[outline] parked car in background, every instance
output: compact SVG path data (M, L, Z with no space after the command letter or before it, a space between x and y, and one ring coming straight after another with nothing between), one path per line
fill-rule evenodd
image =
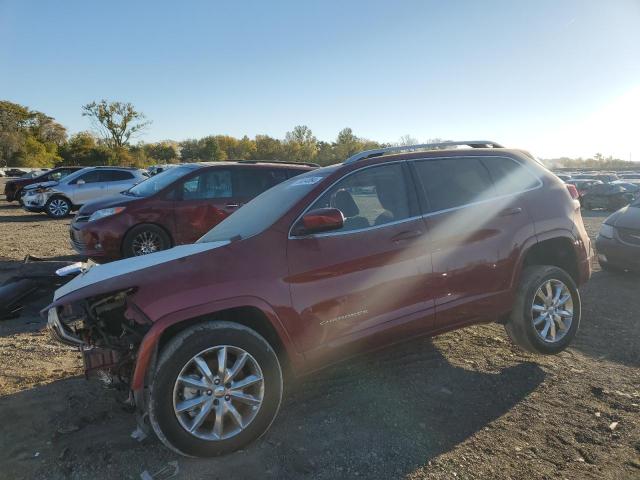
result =
M596 208L603 208L607 210L614 211L628 204L634 200L636 194L623 186L611 183L606 184L600 184L591 186L581 198L581 203L584 208L588 210Z
M254 197L281 182L317 167L313 164L275 163L271 162L215 162L183 164L168 169L118 195L83 205L69 227L72 247L80 254L101 262L151 253L182 244L193 243L213 227Z
M24 194L22 198L23 207L29 212L44 212L52 218L62 218L89 201L116 195L121 192L146 179L140 170L134 168L120 167L87 167L72 173L56 181L41 182L24 187Z
M563 181L566 182L572 179L571 175L569 175L561 173L555 173L555 175Z
M102 265L84 265L83 272L55 292L54 302L43 311L56 339L82 348L86 364L109 378L123 379L144 425L150 425L162 442L176 452L193 456L215 456L241 448L267 431L279 409L283 391L284 370L298 376L366 350L483 322L500 321L515 344L532 353L556 354L568 347L580 326L581 308L578 286L590 279L591 246L573 190L524 151L502 148L494 142L478 141L394 147L357 153L342 164L309 171L270 188L218 224L194 244ZM230 198L228 176L212 169L195 181L195 175L171 190L188 198L213 189ZM172 175L178 167L160 175ZM452 148L468 144L475 148Z
M635 183L631 180L617 180L613 182L610 183L613 185L619 185L623 187L628 191L634 194L635 195L637 195L640 190L640 182L636 183Z
M605 270L628 270L640 272L640 199L636 199L632 204L617 211L608 217L602 225L596 241L599 265Z
M575 186L579 196L580 201L582 201L582 198L589 189L595 185L604 184L600 180L578 179L573 178L565 183Z
M27 172L28 171L17 168L9 168L5 169L5 175L8 177L20 177L26 174Z
M10 180L5 183L4 193L7 201L19 201L26 186L40 183L51 182L55 182L60 180L66 176L83 168L84 167L60 167L44 172L40 171L36 176L29 176L25 175L18 179Z
M627 174L623 174L619 175L620 180L627 181L631 180L636 181L632 183L640 182L640 174L636 173L625 173Z

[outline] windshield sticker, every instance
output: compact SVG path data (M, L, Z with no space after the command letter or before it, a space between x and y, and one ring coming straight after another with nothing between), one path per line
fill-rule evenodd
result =
M301 178L292 183L291 186L308 185L312 185L322 180L325 177L317 176L312 176L314 177Z

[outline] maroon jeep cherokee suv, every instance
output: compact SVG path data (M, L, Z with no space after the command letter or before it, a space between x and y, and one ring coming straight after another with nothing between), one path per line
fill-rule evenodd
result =
M287 179L315 168L317 164L307 164L280 162L241 161L236 162L194 163L175 166L140 183L116 196L87 203L79 211L70 226L71 245L78 253L101 263L122 258L142 255L166 249L176 245L192 243L244 204L267 189Z
M55 292L54 302L43 312L56 339L82 348L87 371L101 370L101 377L121 378L136 407L142 429L148 424L168 447L185 455L210 456L238 449L266 431L276 416L283 392L283 372L300 375L360 351L366 351L420 335L431 335L482 322L501 322L514 343L532 353L555 354L566 348L575 336L582 316L578 287L589 279L591 250L577 201L564 183L526 152L502 148L493 142L481 141L393 148L363 152L340 164L307 172L267 190L212 229L196 243L104 265L86 265L78 276Z

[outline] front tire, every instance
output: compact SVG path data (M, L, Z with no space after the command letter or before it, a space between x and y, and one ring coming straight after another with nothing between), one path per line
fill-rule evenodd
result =
M283 390L283 379L282 372L276 353L266 340L252 329L232 322L212 321L191 327L175 336L161 352L150 392L149 417L154 430L160 439L166 446L180 454L189 456L208 457L229 453L242 447L261 436L271 425L279 409Z
M578 331L581 315L581 305L580 296L574 281L569 274L562 269L555 266L546 266L539 265L526 268L523 272L514 307L504 328L513 342L524 350L532 353L545 354L556 354L564 350L571 342Z
M130 230L125 237L123 244L123 256L126 258L144 255L167 249L171 247L171 240L168 234L161 228L155 225L140 225Z
M69 215L72 209L72 205L70 201L63 197L53 197L49 199L45 205L45 213L51 218L56 219L60 219L64 218Z

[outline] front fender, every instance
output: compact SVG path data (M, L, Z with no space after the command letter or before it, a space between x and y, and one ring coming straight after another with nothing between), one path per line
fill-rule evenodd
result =
M261 298L250 296L241 296L202 304L168 314L158 319L144 337L138 350L137 358L131 385L131 389L135 391L140 390L145 387L145 379L154 354L158 347L161 336L168 328L181 322L200 317L214 314L217 312L233 308L246 307L254 307L263 312L276 331L285 349L292 367L294 371L299 370L302 364L303 356L298 352L272 306Z

